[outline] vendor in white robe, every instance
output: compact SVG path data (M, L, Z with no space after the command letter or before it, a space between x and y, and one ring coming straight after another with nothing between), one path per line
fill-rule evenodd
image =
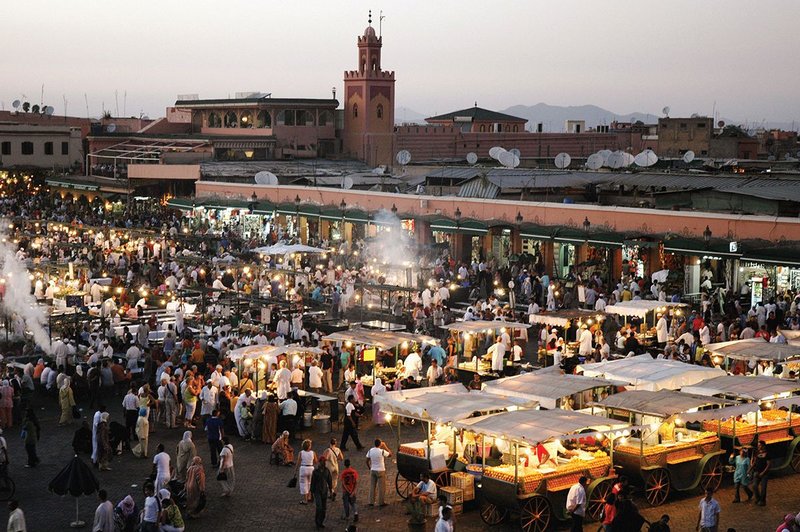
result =
M658 320L656 324L656 328L657 342L660 345L665 345L668 340L668 328L667 321L662 313L658 315Z
M593 336L591 332L585 323L581 327L579 337L580 346L579 347L579 356L586 357L590 357L592 353L592 342Z
M504 360L506 350L506 346L503 340L499 335L496 342L487 350L487 357L491 356L491 367L493 372L503 372Z
M234 415L238 432L240 436L245 437L248 435L242 416L242 408L246 408L255 402L255 397L249 389L246 389L239 397L236 404Z
M406 370L406 375L412 378L417 381L420 380L420 373L422 370L422 361L421 357L418 352L414 351L407 356L404 362L404 366Z
M281 360L279 364L279 368L275 375L274 382L276 385L276 392L279 400L283 400L286 399L291 391L291 371L287 369L285 360Z
M98 409L95 413L93 417L92 428L92 452L91 459L93 463L97 463L99 455L99 448L97 438L97 428L103 414L102 410Z
M386 392L386 388L383 384L381 378L376 378L371 390L372 400L373 404L372 409L372 420L375 425L382 426L386 422L384 414L381 412L380 407L381 395Z

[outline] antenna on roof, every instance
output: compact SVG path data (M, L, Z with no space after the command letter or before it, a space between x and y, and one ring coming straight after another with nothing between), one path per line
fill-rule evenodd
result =
M662 113L666 116L664 117L669 118L670 107L669 106L665 106L664 108L663 106Z
M382 13L382 9L379 13L379 39L382 35L382 22L385 17Z
M571 162L571 158L569 154L564 152L560 152L554 159L554 163L557 168L562 169L567 168Z

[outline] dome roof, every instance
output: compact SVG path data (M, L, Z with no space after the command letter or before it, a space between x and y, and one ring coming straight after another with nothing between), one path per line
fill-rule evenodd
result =
M364 31L364 37L376 37L376 34L374 29L370 24Z

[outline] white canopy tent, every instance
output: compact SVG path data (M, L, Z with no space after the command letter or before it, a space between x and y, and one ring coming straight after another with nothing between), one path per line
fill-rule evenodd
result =
M645 390L630 390L612 395L597 403L600 406L607 408L629 412L648 415L661 418L667 418L673 415L705 409L737 404L735 401L668 390L651 391Z
M596 432L603 432L611 430L620 430L630 428L630 423L582 413L556 409L558 410L522 410L461 420L454 423L455 427L468 430L478 434L502 439L531 446L548 440L566 437L587 429Z
M432 345L440 343L438 339L430 336L409 333L405 332L385 331L361 328L344 331L335 332L326 336L322 337L322 341L337 342L351 342L355 344L374 346L383 349L391 349L405 343L409 344L413 342Z
M588 325L601 321L605 318L604 314L600 312L576 309L577 310L565 310L553 312L546 312L530 315L530 319L531 323L538 323L553 326L564 327L574 321L580 324L586 323Z
M609 381L604 379L575 375L567 375L541 374L536 371L520 375L489 381L483 384L483 391L490 394L527 399L538 402L542 408L550 409L559 408L559 399L600 387L623 385L627 383Z
M263 255L283 255L297 253L329 253L328 249L314 247L301 244L289 244L280 243L270 246L265 246L252 249L253 252Z
M252 345L243 347L230 351L228 355L231 361L236 362L240 360L251 360L261 358L268 358L277 359L278 356L283 354L292 355L298 353L306 353L321 354L322 350L315 347L307 347L297 344L280 346L264 345Z
M530 327L530 324L518 322L509 322L498 320L489 321L485 320L476 320L472 321L457 321L440 327L453 331L473 333L486 332L487 333L504 328L509 329L525 329Z
M738 340L726 342L712 343L705 346L706 350L713 354L736 360L749 360L753 359L763 361L772 361L776 363L796 358L800 358L800 344L795 341L786 344L770 343L759 338L755 339Z
M683 387L682 391L689 393L707 396L723 396L739 398L745 400L758 401L788 397L800 393L800 384L796 381L784 380L772 377L756 376L726 375L705 380L692 385Z
M653 311L662 312L671 307L675 308L680 307L689 307L684 303L679 303L648 300L632 300L618 303L614 305L605 306L605 312L611 314L616 314L628 317L632 316L644 319L648 313Z
M725 375L725 371L721 369L688 364L679 361L653 359L649 354L639 356L595 363L579 365L577 371L582 371L585 376L594 377L602 377L609 380L627 382L629 389L654 391L663 389L676 390L713 377Z

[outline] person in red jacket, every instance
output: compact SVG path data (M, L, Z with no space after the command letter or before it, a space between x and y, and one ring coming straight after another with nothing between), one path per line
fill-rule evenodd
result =
M357 471L352 467L349 459L344 460L345 469L340 473L340 482L342 487L343 515L345 519L349 518L351 510L353 514L353 522L358 522L358 512L356 504L357 485L359 476Z

